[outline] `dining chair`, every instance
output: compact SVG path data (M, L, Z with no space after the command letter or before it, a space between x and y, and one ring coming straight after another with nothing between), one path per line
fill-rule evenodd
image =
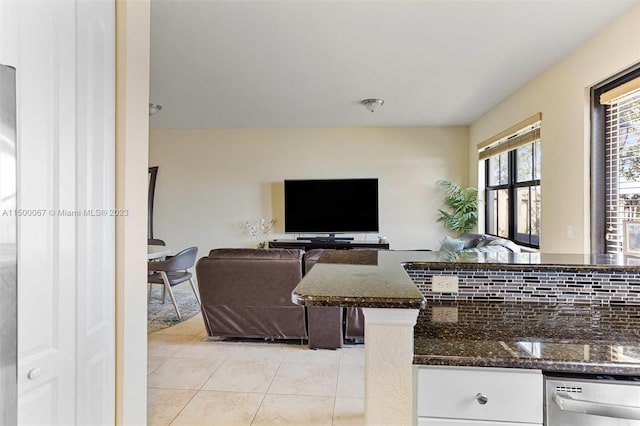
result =
M148 238L148 245L151 246L166 246L165 240L153 238ZM163 285L162 294L162 299L163 303L165 303L166 295L166 291ZM148 301L152 300L151 299L151 295L152 285L149 286L148 297ZM152 260L154 261L158 261L158 258L154 259ZM166 258L160 258L160 260L164 260ZM151 272L148 273L151 274Z
M181 315L171 288L176 285L189 280L189 282L199 304L200 304L199 296L192 278L193 276L189 269L195 265L198 247L190 247L185 249L173 256L161 261L148 261L148 282L150 286L150 292L152 284L162 284L164 289L168 292L179 319L182 319ZM163 302L164 300L164 290L163 292Z

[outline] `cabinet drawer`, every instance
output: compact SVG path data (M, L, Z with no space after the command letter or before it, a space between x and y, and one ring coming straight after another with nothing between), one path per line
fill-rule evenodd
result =
M423 417L531 423L541 424L543 417L543 377L540 371L534 370L462 367L418 367L417 378L417 416ZM481 404L482 396L486 397L486 403Z
M481 421L469 420L449 419L427 418L418 418L417 425L420 426L532 426L537 424L502 422L497 423L494 421Z

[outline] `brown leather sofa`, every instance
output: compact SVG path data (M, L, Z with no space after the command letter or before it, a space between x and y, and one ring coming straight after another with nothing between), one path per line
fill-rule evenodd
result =
M302 251L295 249L272 249L268 250L246 249L215 249L210 251L209 255L200 259L196 266L204 322L209 336L257 338L296 339L307 339L305 316L305 308L291 302L291 293L302 277Z
M307 340L310 349L341 349L345 335L343 326L344 308L335 307L305 307L291 303L291 293L306 272L312 268L322 253L322 249L311 250L305 253L298 249L215 249L197 262L196 267L203 317L208 335L214 337L291 339ZM361 340L364 335L364 323L361 310L348 307L345 321L346 337L351 340Z

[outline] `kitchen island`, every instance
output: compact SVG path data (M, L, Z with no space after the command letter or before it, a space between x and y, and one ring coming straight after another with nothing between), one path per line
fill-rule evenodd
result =
M590 373L639 375L640 327L640 261L620 256L555 255L533 253L454 253L405 251L326 251L291 296L294 302L311 306L359 306L365 308L365 416L367 424L381 424L393 417L396 424L410 424L415 420L406 418L406 400L412 402L416 396L413 387L407 391L406 366L411 367L415 377L418 366L477 367L506 367L558 373ZM459 291L433 291L433 276L454 276ZM415 330L407 338L405 329L412 328L411 317L417 315ZM416 409L411 405L412 417ZM412 356L407 358L407 347ZM399 377L392 376L396 369Z

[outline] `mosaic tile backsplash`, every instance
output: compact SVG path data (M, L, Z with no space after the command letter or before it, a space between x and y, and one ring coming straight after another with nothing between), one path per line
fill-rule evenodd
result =
M487 270L446 268L442 269L414 267L406 264L405 269L409 276L425 297L434 300L483 301L501 302L505 301L555 303L628 304L640 305L640 273L633 273L618 271L587 271L571 272L529 269L525 270L503 270L499 269ZM458 275L458 293L432 292L431 280L434 275Z

